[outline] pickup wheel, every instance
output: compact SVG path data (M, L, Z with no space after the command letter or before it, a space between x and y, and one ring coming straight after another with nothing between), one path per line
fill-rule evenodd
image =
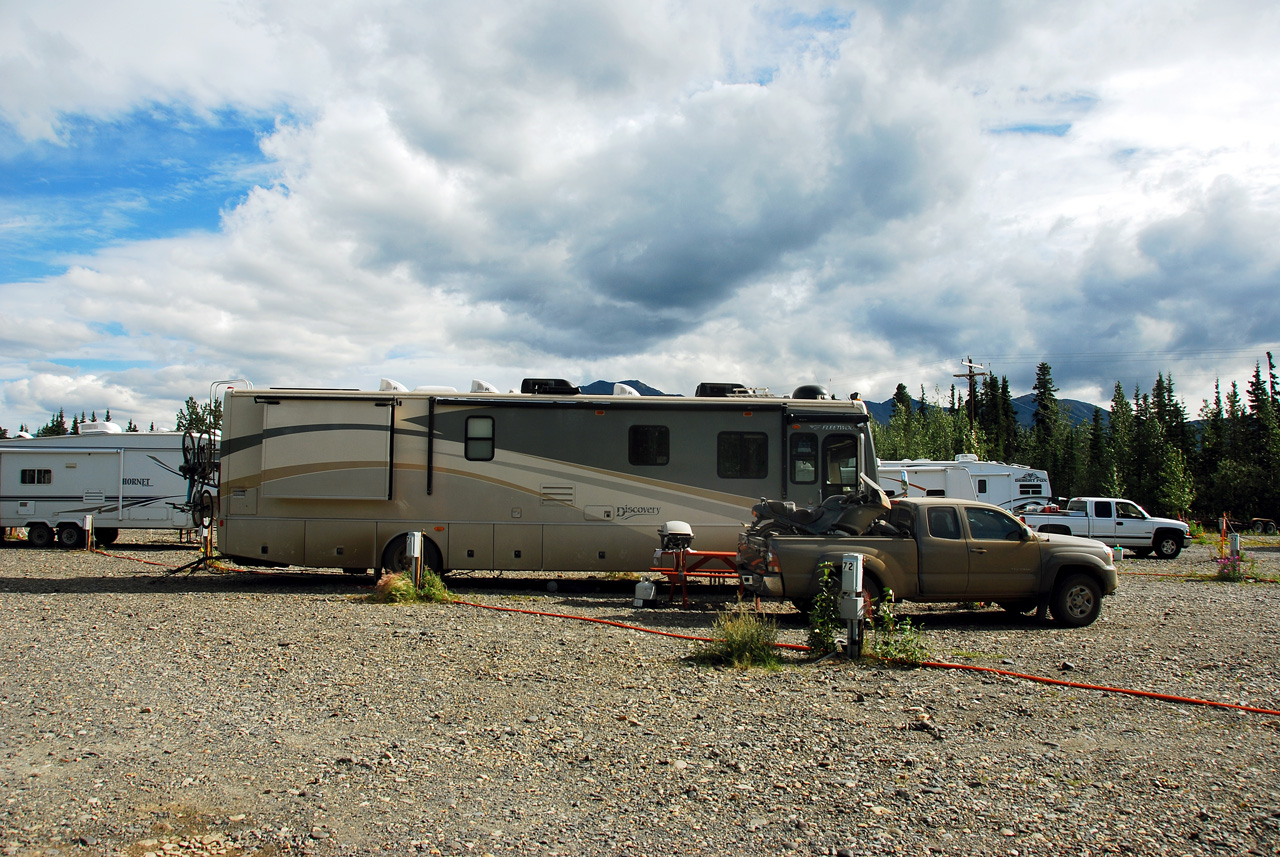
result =
M1154 549L1158 558L1172 560L1182 552L1182 540L1179 534L1167 531L1157 533L1154 544Z
M1060 581L1054 591L1050 606L1054 619L1065 626L1075 628L1088 626L1095 621L1100 612L1102 595L1101 588L1095 579L1087 574L1077 573L1068 575Z

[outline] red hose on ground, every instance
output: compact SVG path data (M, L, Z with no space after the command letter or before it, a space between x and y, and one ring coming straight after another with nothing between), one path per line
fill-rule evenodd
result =
M1076 682L980 666L942 662L921 662L918 666L932 668L982 672L1046 684L1147 698L1176 703L1198 705L1280 717L1280 710L1270 709L1153 692ZM615 621L573 615L481 604L454 599L449 603L496 611L589 622L673 638L701 642L720 642L712 638L673 633ZM131 560L152 565L166 564L131 557L108 554L96 549L95 553L114 558ZM797 651L810 651L809 645L776 643L774 647ZM228 571L250 573L263 573L237 568Z
M1280 716L1280 711L1255 707L1152 692L1075 682L973 665L955 664L944 662L922 662L920 666L945 669L965 670L990 673L1042 683L1081 689L1101 691L1156 699L1164 701L1199 705L1244 711L1275 716Z
M1201 705L1276 716L1280 716L1280 711L1153 692L1089 684L1020 673L988 667L940 662L921 662L918 666L933 668L984 672L1048 684L1149 698L1170 702ZM656 630L609 620L540 611L494 606L458 600L454 600L450 603L497 611L591 622L668 637L703 642L719 642L712 638L700 637ZM797 644L774 643L775 647L800 651L809 651L810 647Z
M564 614L515 608L495 606L463 601L454 599L450 603L497 611L575 620L601 624L636 631L680 639L702 642L720 642L713 638L693 636L651 629L610 620ZM808 646L796 644L775 643L775 647L793 650L810 651Z

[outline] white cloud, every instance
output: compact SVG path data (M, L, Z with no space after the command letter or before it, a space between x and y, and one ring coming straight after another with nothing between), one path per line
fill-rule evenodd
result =
M69 114L111 120L155 103L198 116L228 110L282 117L261 145L274 174L224 212L221 229L103 247L42 284L42 312L1 322L0 423L30 421L68 401L39 365L92 366L100 408L127 401L149 422L222 377L243 375L260 384L373 385L379 376L464 386L476 375L510 388L524 375L635 378L686 394L701 380L730 380L780 389L826 378L881 399L898 383L948 386L959 356L984 354L1025 389L1040 358L1054 364L1060 388L1109 392L1114 379L1149 386L1156 371L1188 369L1191 396L1275 344L1277 309L1261 300L1280 280L1273 244L1277 214L1277 13L1267 3L1089 3L1045 6L975 2L947 4L851 3L837 7L692 3L408 5L394 3L92 4L65 2L0 6L0 115L28 139L56 138ZM1165 353L1165 362L1074 361L1073 354ZM1258 352L1201 358L1207 341ZM41 214L4 210L7 221L36 223ZM0 286L7 307L30 286ZM111 353L128 355L124 368L100 368Z

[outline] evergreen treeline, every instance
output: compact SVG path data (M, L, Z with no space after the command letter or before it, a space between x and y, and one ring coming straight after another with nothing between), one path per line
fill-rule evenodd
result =
M1047 471L1056 495L1066 497L1088 495L1127 497L1156 514L1213 518L1225 513L1234 518L1280 516L1280 483L1276 480L1280 459L1280 388L1270 351L1265 374L1259 362L1243 396L1234 381L1224 395L1219 381L1212 401L1205 400L1196 417L1190 419L1185 404L1177 398L1172 375L1158 374L1150 393L1135 388L1130 395L1116 383L1108 417L1096 407L1091 421L1073 426L1061 412L1049 363L1039 363L1032 392L1036 410L1031 428L1018 424L1007 379L987 375L973 397L974 427L970 433L968 413L970 402L952 389L950 403L923 404L915 407L905 385L898 385L888 426L872 425L879 458L950 460L958 453L976 453L981 459L1017 463Z
M182 410L177 413L175 419L175 430L199 432L220 429L222 416L222 403L216 400L212 405L201 405L192 397L188 397ZM50 421L33 432L25 425L20 425L18 431L28 432L37 437L52 437L78 433L80 424L99 421L95 409L88 418L83 411L78 417L73 416L69 426L67 422L64 409L59 409L58 413L51 415ZM128 432L141 432L140 428L130 418L124 430ZM111 422L111 411L107 409L103 418L104 422ZM0 438L6 438L10 435L5 428L0 427ZM155 423L151 422L149 431L157 431Z

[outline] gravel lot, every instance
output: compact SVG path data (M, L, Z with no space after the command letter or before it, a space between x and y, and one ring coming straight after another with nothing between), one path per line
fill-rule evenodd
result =
M1280 717L1034 682L989 673L928 668L908 670L832 658L815 663L796 656L779 672L716 670L686 660L698 643L598 624L455 605L380 606L361 599L371 583L337 574L162 574L196 555L166 534L125 535L111 553L161 564L11 545L0 551L0 790L0 854L32 854L534 854L1280 854ZM908 607L937 659L1103 685L1280 710L1280 584L1191 580L1152 573L1213 574L1211 549L1196 545L1174 562L1125 558L1121 586L1094 626L1074 631L990 609ZM457 596L484 604L634 623L674 633L706 635L729 589L697 593L693 608L634 609L628 583L600 593L484 587L465 579L450 583ZM1248 540L1253 574L1280 576L1280 540ZM784 605L775 606L783 640L803 643L806 631Z

